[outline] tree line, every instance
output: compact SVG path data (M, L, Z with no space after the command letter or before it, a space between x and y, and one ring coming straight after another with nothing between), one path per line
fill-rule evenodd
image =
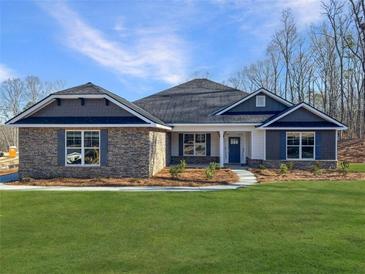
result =
M64 87L64 81L43 81L35 76L28 76L22 79L20 78L14 78L3 81L0 87L0 151L7 150L9 146L16 145L18 144L18 133L17 129L4 126L3 123L37 102L49 94Z
M365 7L364 0L330 0L322 2L322 11L325 17L325 21L311 26L307 32L298 32L295 19L290 9L284 10L282 14L280 28L276 31L268 45L264 59L245 66L228 79L228 84L240 89L250 91L263 87L287 99L296 103L303 101L321 110L349 126L347 133L349 138L365 136Z

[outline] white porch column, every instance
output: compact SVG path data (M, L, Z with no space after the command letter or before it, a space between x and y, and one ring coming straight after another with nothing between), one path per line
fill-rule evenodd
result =
M223 167L224 165L224 131L222 130L220 131L219 132L219 142L220 146L219 144L220 150L219 148L220 162L220 167Z

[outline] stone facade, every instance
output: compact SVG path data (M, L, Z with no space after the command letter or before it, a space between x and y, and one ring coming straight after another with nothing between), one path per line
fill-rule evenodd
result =
M333 160L326 160L304 161L297 161L275 160L260 160L247 158L247 162L248 166L258 168L256 167L264 166L268 168L279 168L281 164L286 164L290 162L294 164L294 168L303 169L311 169L315 166L313 165L319 164L320 167L326 169L333 169L337 167L337 161Z
M167 161L168 153L167 149L169 144L168 145L168 140L166 132L162 131L151 131L149 132L150 142L150 150L149 165L150 169L149 171L149 175L152 176L158 172L166 166L168 162Z
M19 128L19 155L20 159L19 168L19 172L22 179L27 177L36 178L75 177L81 178L114 177L147 177L151 176L163 168L166 164L166 133L160 130L148 128L108 128L108 163L104 166L92 167L58 165L58 153L57 149L58 143L57 128Z
M219 162L219 157L211 156L171 156L171 160L170 163L173 164L179 164L181 160L185 160L188 165L191 164L195 165L204 164L208 164L212 162L220 163Z

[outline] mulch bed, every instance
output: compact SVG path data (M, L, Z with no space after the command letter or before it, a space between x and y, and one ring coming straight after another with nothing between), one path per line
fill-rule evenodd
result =
M68 178L40 179L25 179L21 181L12 183L10 184L25 185L48 186L202 186L222 184L228 184L239 181L237 175L229 169L223 169L217 170L213 179L207 179L204 172L204 169L187 169L176 179L171 178L170 171L166 168L151 178L96 178L90 179Z
M280 174L280 169L250 169L257 177L258 182L262 183L266 183L280 181L304 181L309 180L307 181L330 180L365 180L365 173L354 172L350 172L345 175L336 170L321 170L321 174L315 175L312 171L302 170L291 170L286 174Z

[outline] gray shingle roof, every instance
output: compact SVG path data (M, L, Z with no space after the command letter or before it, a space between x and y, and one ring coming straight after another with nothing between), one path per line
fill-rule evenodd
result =
M167 123L259 123L264 121L273 115L268 114L264 115L225 115L215 116L211 114L216 110L233 103L248 95L248 93L217 83L207 79L195 79L190 81L133 102L137 105Z
M119 96L105 89L90 82L88 82L88 83L63 90L53 93L55 95L86 95L103 94L107 95L136 112L155 123L162 124L160 125L165 125L165 123L158 118L138 106Z

